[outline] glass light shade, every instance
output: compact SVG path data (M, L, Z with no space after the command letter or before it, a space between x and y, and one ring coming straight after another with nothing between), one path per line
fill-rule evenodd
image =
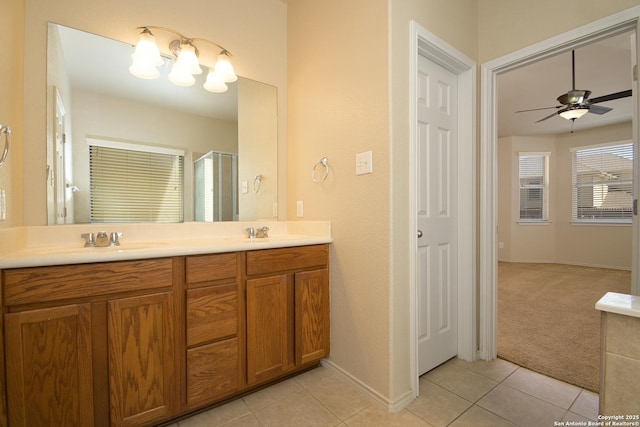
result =
M179 86L190 86L195 83L195 79L189 69L184 66L177 60L173 65L168 77L171 82Z
M132 55L133 61L129 68L129 72L133 75L140 78L145 79L154 79L159 77L159 72L155 65L151 64L147 61L139 59L134 55Z
M164 62L161 56L154 37L149 30L145 28L140 35L140 37L133 54L132 55L132 63L129 69L130 72L137 77L147 79L153 79L158 77L159 73L155 67L162 65Z
M571 108L566 110L559 113L561 117L562 117L568 120L574 120L579 118L588 113L589 109L585 107L579 107L575 108Z
M227 91L229 87L225 83L220 77L214 70L215 69L210 69L203 87L207 91L215 93L221 93Z
M180 51L177 58L176 64L180 64L180 66L187 70L192 74L202 74L202 69L200 68L197 56L195 52L195 47L189 43L181 43L180 47Z
M235 73L229 57L225 52L219 54L215 67L215 71L220 77L224 82L229 83L234 82L238 79Z

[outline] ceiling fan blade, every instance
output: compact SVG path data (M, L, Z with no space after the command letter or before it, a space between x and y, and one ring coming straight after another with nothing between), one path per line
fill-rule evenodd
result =
M590 99L589 100L590 103L593 104L610 101L619 99L631 96L632 94L632 90L630 89L631 90L627 90L606 95Z
M544 107L540 108L530 109L515 111L515 113L527 112L532 111L536 111L548 109L554 108L557 109L561 108L563 106L555 106L551 107Z
M595 105L591 105L589 108L589 113L598 114L596 115L601 115L613 110L612 108L608 107Z
M555 112L535 122L536 123L538 123L544 121L557 115L559 113Z

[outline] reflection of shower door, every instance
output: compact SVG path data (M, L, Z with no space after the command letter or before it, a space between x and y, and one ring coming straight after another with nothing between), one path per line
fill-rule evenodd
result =
M222 153L212 151L195 161L194 168L195 196L195 221L232 221L238 219L237 172L237 154Z

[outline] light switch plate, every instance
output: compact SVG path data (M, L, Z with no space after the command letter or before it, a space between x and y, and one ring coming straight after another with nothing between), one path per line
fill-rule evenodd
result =
M372 151L365 152L356 154L356 165L355 174L358 175L368 174L372 173Z
M303 201L297 201L296 210L297 217L303 217L304 213L303 210L304 210L303 205Z
M242 181L242 190L241 188L242 194L247 194L248 192L248 182L246 181Z

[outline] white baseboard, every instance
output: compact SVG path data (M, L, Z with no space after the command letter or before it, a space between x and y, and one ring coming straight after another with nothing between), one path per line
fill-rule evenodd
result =
M576 266L608 269L626 271L631 271L631 268L622 266L615 266L599 264L588 263L584 263L572 261L554 260L547 261L541 260L518 260L511 259L509 260L499 260L499 262L511 263L515 263L542 264L542 263L549 264L554 264Z
M322 359L321 365L332 371L337 376L357 389L363 394L375 403L381 405L387 410L392 413L401 411L403 409L415 399L413 392L409 390L396 400L391 401L334 363L328 359Z

